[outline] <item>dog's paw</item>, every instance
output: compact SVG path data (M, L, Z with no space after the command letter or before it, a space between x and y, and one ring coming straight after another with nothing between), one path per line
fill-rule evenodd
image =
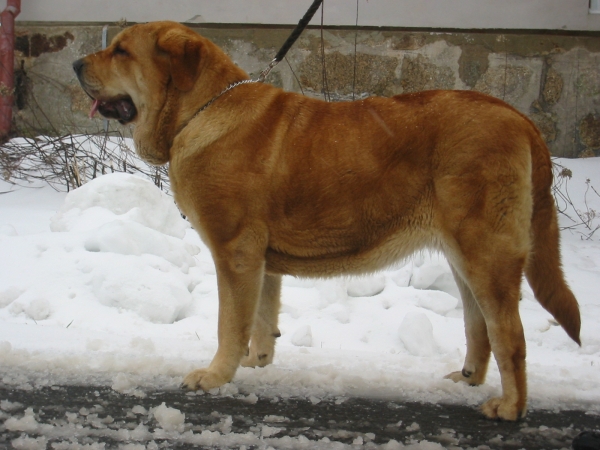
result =
M217 388L230 381L230 378L225 377L207 369L198 369L189 373L184 379L181 385L181 389L194 390L200 390L208 391L212 389Z
M460 371L456 371L449 374L444 377L444 379L449 379L457 383L463 381L461 382L469 383L469 379L463 376L463 375Z
M272 363L273 359L273 353L267 354L268 353L258 354L255 352L250 352L250 354L244 357L241 362L241 366L246 367L263 367L267 365Z
M449 374L444 377L445 379L449 379L457 383L460 382L464 382L470 385L475 386L483 384L484 380L482 380L475 374L469 372L464 370L453 372Z
M492 398L481 406L481 410L485 416L491 419L497 419L509 421L515 421L525 416L526 410L519 411L516 404L514 402L510 402L502 398Z

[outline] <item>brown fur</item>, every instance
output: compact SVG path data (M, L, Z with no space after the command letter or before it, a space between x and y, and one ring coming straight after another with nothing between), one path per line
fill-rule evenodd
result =
M217 46L183 26L168 21L130 27L118 35L108 49L79 60L76 69L83 87L94 98L107 101L129 95L137 110L134 136L138 154L153 164L170 163L169 173L176 202L210 249L216 263L219 294L219 348L209 367L191 372L183 381L189 389L211 389L232 380L238 366L263 366L273 361L282 274L317 277L376 272L424 247L446 254L463 298L468 353L462 371L448 375L452 380L483 384L492 351L502 378L502 396L488 401L482 407L487 417L514 420L526 413L525 339L518 309L521 279L524 272L540 303L553 314L570 336L579 343L580 316L576 299L566 285L560 263L557 218L551 190L552 173L548 150L532 122L502 101L471 91L435 91L330 104L255 82L234 87L197 115L197 110L233 82L249 78Z

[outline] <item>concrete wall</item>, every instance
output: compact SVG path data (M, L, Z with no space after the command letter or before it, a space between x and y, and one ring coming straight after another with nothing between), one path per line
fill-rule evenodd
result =
M575 30L600 30L600 15L589 14L590 0L358 0L358 24L364 26L444 28L465 29L552 29ZM20 21L63 22L115 22L124 18L130 22L140 22L169 19L181 22L204 23L271 24L296 24L313 0L143 0L86 0L23 0ZM324 12L326 24L333 26L354 26L356 21L356 0L326 0ZM312 24L320 24L320 13L313 19Z
M600 154L600 33L464 31L383 29L325 28L324 33L328 87L334 100L344 100L372 95L391 95L428 89L474 89L502 98L532 118L542 131L554 155L572 157ZM102 130L103 120L86 118L91 103L77 84L71 66L73 60L99 49L101 44L102 26L86 24L45 24L21 22L17 28L17 54L15 63L18 73L16 123L20 133L64 133ZM291 27L280 27L195 24L194 29L222 46L238 65L252 74L257 74L266 66L290 33ZM302 91L307 95L322 97L323 87L320 30L311 28L304 33L283 62L272 73L268 81L287 90ZM119 32L119 26L110 26L109 38ZM569 4L579 4L579 0L567 0Z

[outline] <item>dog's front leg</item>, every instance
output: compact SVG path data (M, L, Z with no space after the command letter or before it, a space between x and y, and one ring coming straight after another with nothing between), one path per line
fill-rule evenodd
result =
M249 342L264 277L264 251L261 252L257 245L248 245L248 243L256 244L256 238L247 235L245 239L237 239L217 251L213 251L217 272L217 276L219 300L218 349L211 363L208 368L195 370L188 374L184 379L181 387L194 390L200 389L209 390L220 386L228 382L233 378L242 358L247 354Z

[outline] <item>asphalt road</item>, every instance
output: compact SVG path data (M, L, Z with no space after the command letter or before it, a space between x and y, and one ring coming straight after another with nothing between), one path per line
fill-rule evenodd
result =
M100 449L219 448L375 448L387 444L388 449L402 448L402 444L427 449L445 448L456 449L570 449L574 438L583 430L600 430L600 416L582 411L529 411L525 420L515 423L486 420L475 407L394 402L360 398L324 400L320 401L294 398L258 398L254 396L223 397L207 394L195 395L181 391L146 391L136 396L118 393L109 387L87 386L54 386L21 390L0 384L0 449L25 448L71 449L79 448ZM164 403L175 417L161 419L169 424L185 413L185 420L175 429L163 428L151 410Z

